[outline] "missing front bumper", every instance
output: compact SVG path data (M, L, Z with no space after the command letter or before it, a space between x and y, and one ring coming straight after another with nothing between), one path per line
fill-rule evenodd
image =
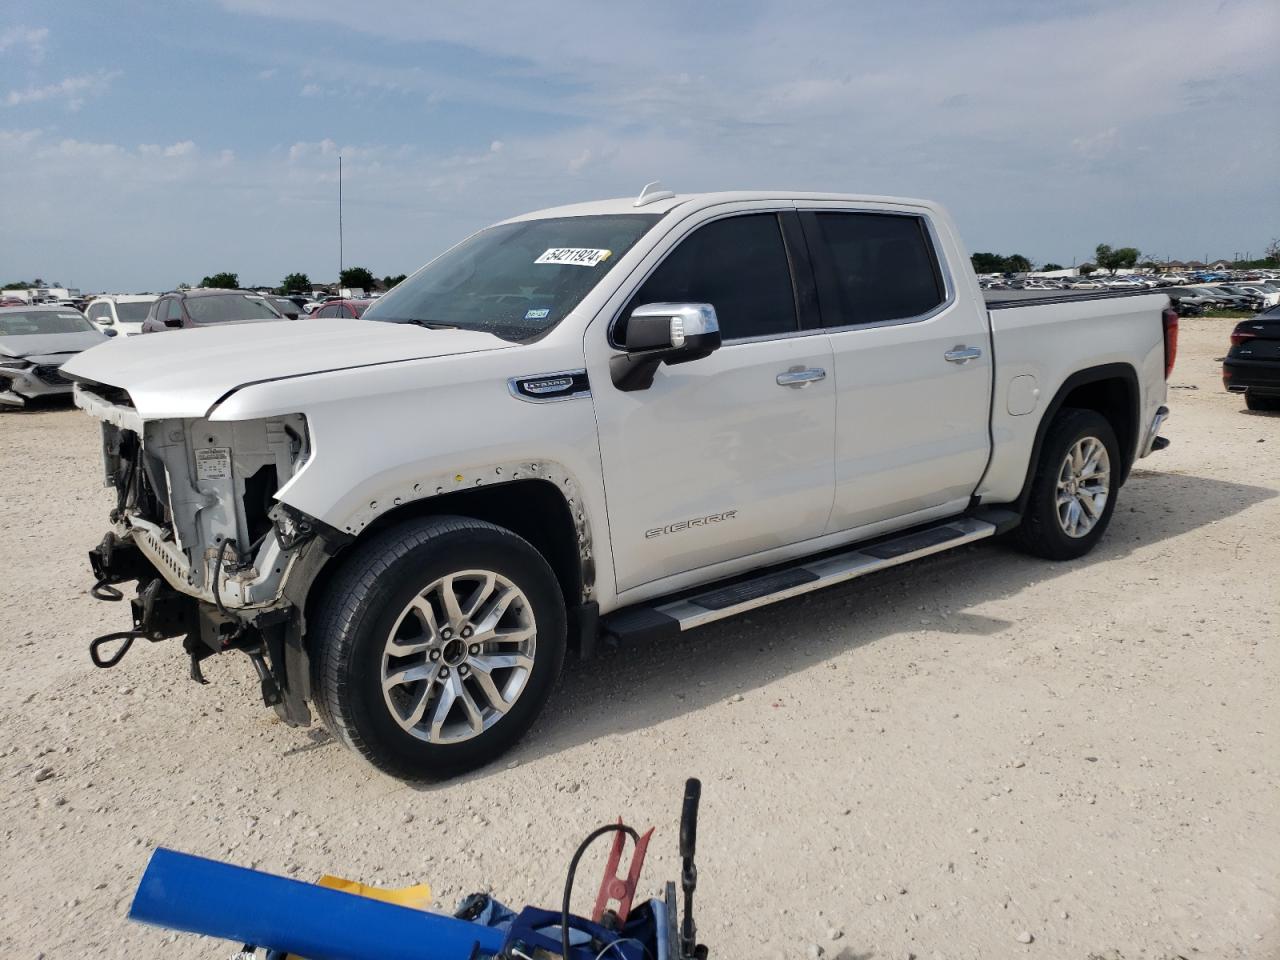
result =
M263 701L291 726L309 726L312 718L308 704L310 665L302 639L300 616L293 610L262 611L251 621L234 620L207 603L174 588L148 556L133 541L108 533L100 544L88 553L95 581L90 593L100 600L121 601L124 595L116 585L137 580L138 592L130 600L132 628L95 637L88 646L92 662L101 669L117 666L138 638L154 642L181 636L190 664L190 677L205 684L200 662L217 653L238 650L248 655L258 677Z

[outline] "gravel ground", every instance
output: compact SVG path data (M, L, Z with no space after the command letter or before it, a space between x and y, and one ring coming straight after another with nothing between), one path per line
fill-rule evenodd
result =
M97 429L87 416L65 409L0 415L0 554L6 558L0 590L0 765L4 855L0 863L0 953L5 957L227 957L230 947L129 924L124 913L150 850L159 844L308 879L327 871L380 884L429 880L443 906L470 890L491 889L511 903L558 904L565 866L580 837L615 816L658 828L644 880L652 891L677 875L676 836L682 782L690 774L704 779L698 919L713 956L867 958L1280 957L1280 718L1276 572L1280 567L1280 416L1251 414L1221 389L1216 363L1234 321L1186 320L1170 398L1172 447L1137 467L1102 546L1086 560L1062 566L1022 557L997 544L981 544L703 629L677 642L571 665L552 704L528 739L499 765L439 786L408 786L374 773L319 729L289 730L260 705L248 660L237 656L205 661L209 687L189 683L179 643L141 644L113 671L92 668L86 640L126 625L122 607L91 600L85 552L102 534L108 498L98 483ZM581 869L577 909L588 910L606 844Z

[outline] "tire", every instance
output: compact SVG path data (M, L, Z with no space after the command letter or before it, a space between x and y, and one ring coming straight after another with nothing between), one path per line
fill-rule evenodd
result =
M335 574L308 621L313 697L319 715L332 734L379 769L401 779L432 779L453 775L489 762L511 747L529 728L549 696L562 668L566 649L566 607L557 579L544 558L527 541L494 524L463 517L441 516L408 521L361 545ZM452 617L445 607L449 594L453 597Z
M1121 465L1119 446L1110 423L1100 414L1091 410L1067 408L1059 412L1045 436L1022 523L1015 532L1016 543L1026 552L1051 560L1075 559L1089 552L1105 532L1114 510L1118 488L1116 481ZM1065 480L1068 455L1075 451L1096 451L1098 445L1105 451L1105 460L1099 453L1096 467L1090 474L1087 465L1072 479ZM1097 492L1104 486L1104 500L1099 507ZM1100 466L1106 469L1105 480L1099 480ZM1071 516L1077 521L1072 530Z
M1258 395L1254 390L1246 390L1245 395L1245 401L1247 409L1255 411L1280 411L1280 397L1274 396Z

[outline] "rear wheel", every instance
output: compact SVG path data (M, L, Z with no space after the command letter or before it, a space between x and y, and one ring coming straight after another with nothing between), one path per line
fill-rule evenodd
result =
M545 703L563 664L566 642L565 606L557 580L542 556L522 538L493 524L461 517L436 517L411 521L386 532L358 550L332 580L309 625L313 670L313 694L321 717L336 737L384 771L405 779L447 776L490 761L517 742Z
M1260 411L1275 411L1280 410L1280 397L1276 396L1260 395L1252 390L1245 391L1245 400L1246 406L1249 410Z
M1076 558L1090 551L1101 537L1109 523L1114 510L1120 455L1114 431L1106 418L1092 410L1069 408L1059 412L1045 437L1024 518L1016 533L1017 542L1025 551L1048 559L1063 560Z

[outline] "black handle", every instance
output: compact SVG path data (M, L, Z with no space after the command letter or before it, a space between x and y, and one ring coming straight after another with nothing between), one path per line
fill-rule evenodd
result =
M695 856L698 810L701 791L701 782L695 778L691 778L686 781L680 830L680 856L686 860L692 860Z

